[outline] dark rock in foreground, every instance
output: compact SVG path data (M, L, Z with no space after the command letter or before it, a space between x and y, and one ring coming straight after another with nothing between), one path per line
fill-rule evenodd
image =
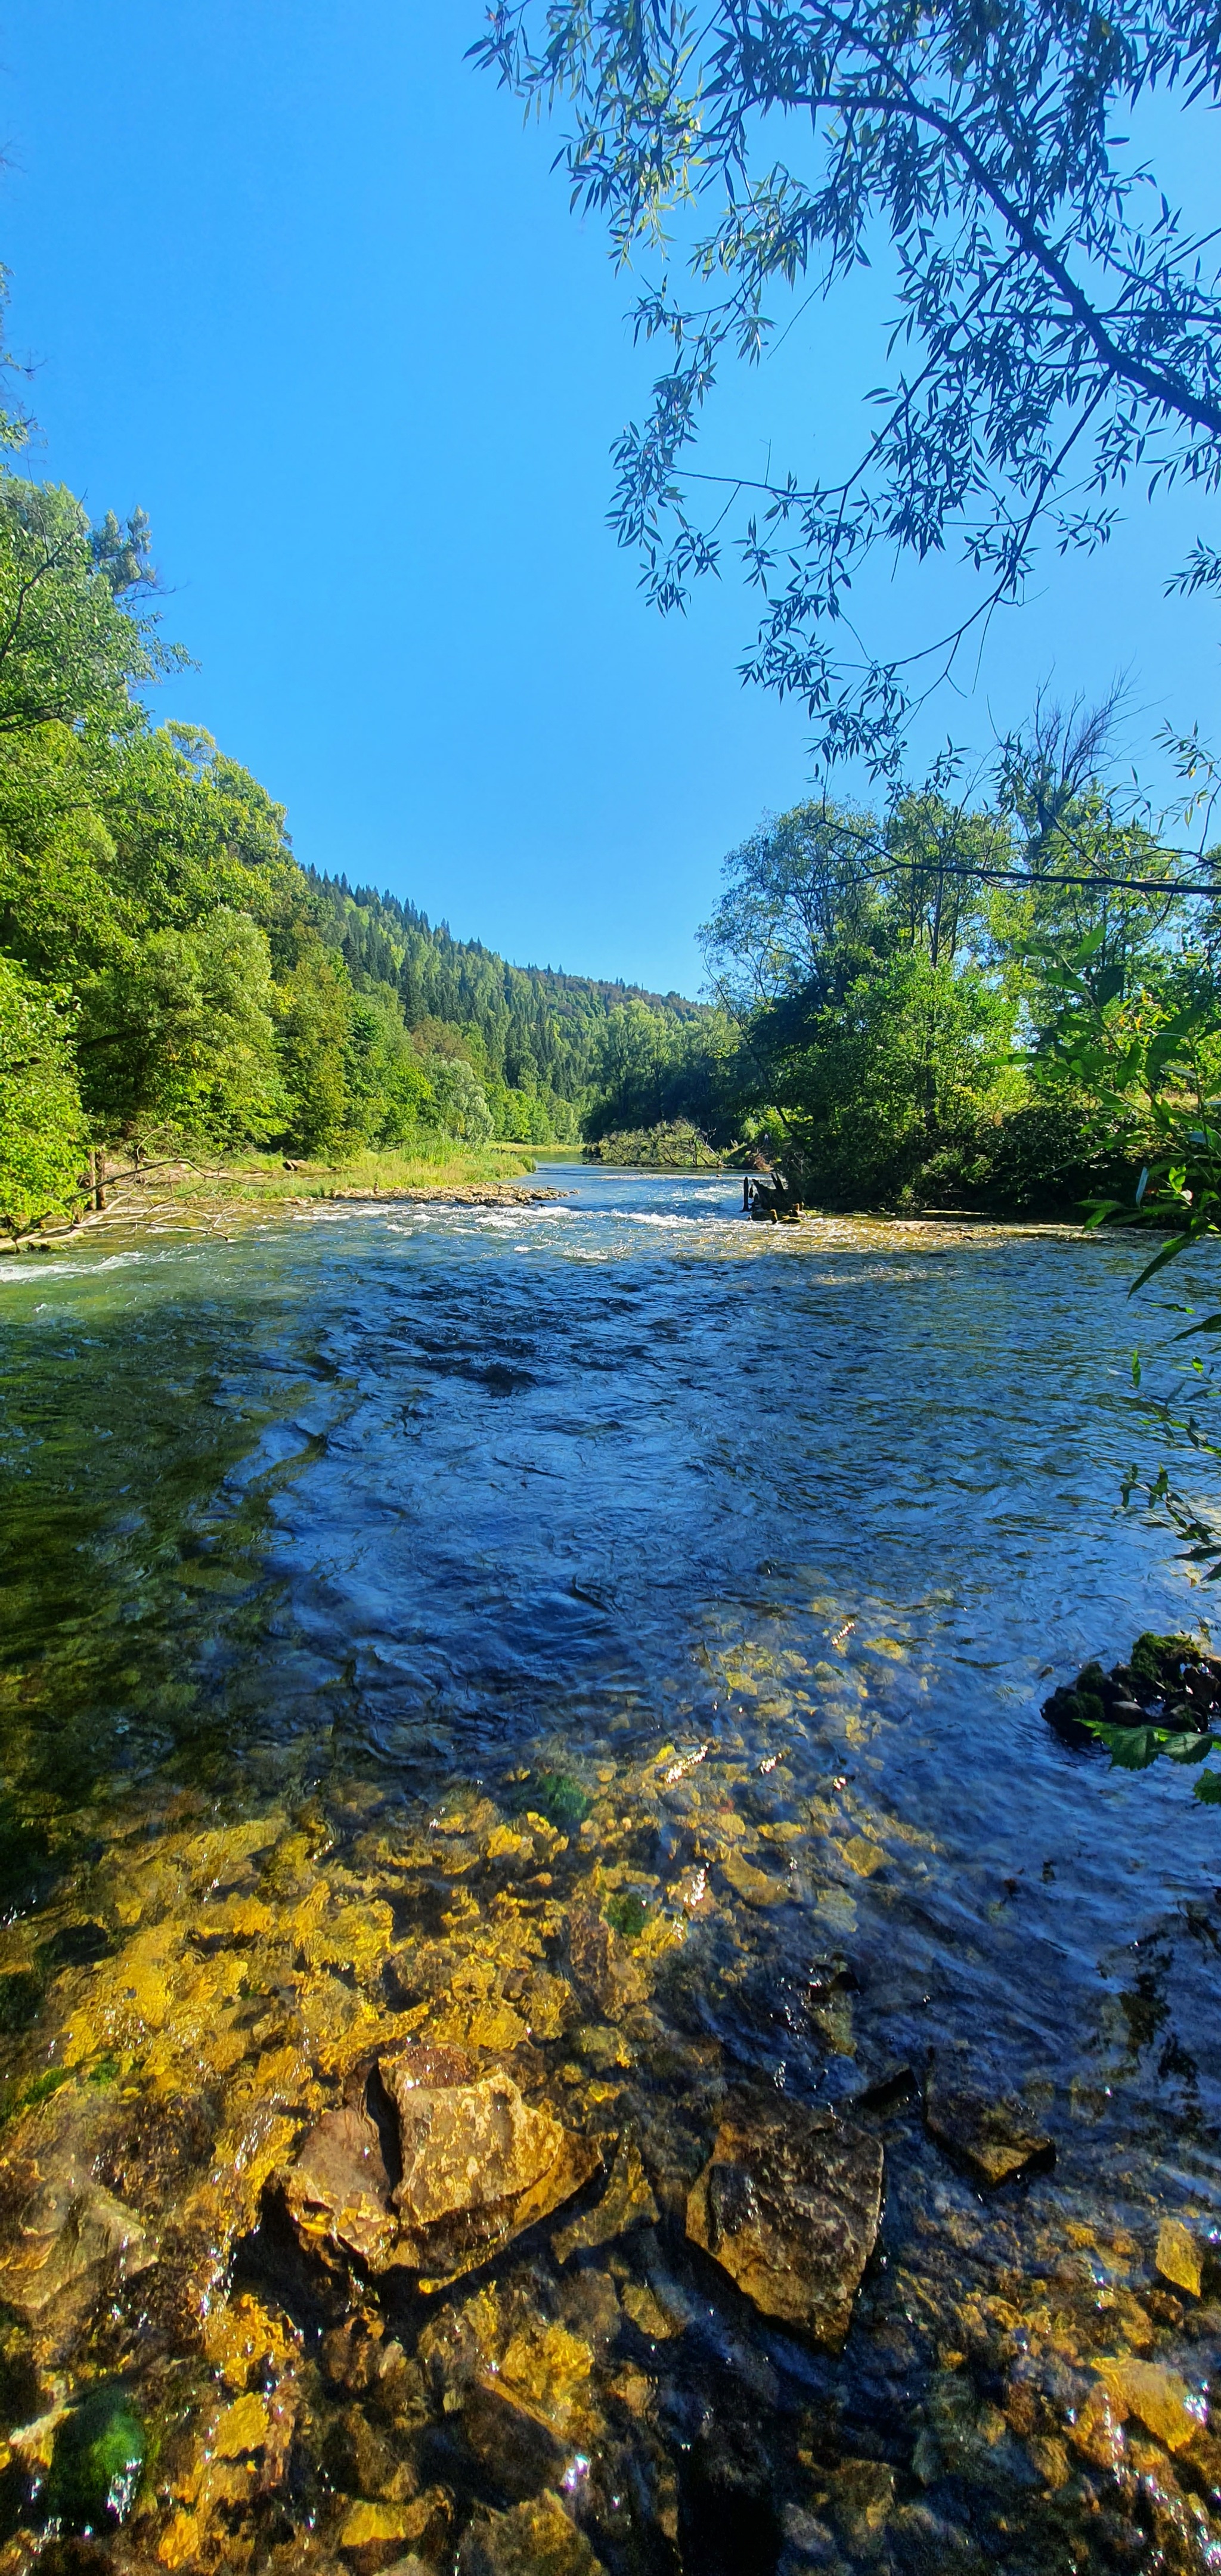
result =
M876 2238L881 2208L883 2153L877 2138L844 2123L795 2105L725 2121L718 2132L711 2160L693 2186L687 2202L686 2235L711 2255L764 2314L805 2329L820 2341L838 2347L847 2335L855 2294Z
M991 2098L976 2090L955 2071L933 2063L926 2083L925 2124L936 2141L979 2182L989 2189L1032 2170L1048 2168L1055 2160L1054 2141L1032 2127L1022 2105L1010 2097Z

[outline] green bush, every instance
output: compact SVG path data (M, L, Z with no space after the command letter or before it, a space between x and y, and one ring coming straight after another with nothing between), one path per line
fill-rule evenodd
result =
M71 1031L55 1000L12 960L0 954L0 1225L14 1235L46 1217L66 1213L79 1201L86 1150L86 1131L71 1050Z

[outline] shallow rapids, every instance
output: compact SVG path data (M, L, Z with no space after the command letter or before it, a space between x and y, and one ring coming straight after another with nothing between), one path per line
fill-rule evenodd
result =
M1131 1777L1057 1742L1039 1706L1093 1654L1112 1664L1142 1628L1194 1627L1207 1601L1117 1491L1133 1450L1131 1244L969 1225L742 1221L739 1180L549 1167L558 1203L480 1210L333 1203L207 1232L184 1221L0 1263L0 1478L4 1497L0 1991L0 2576L31 2566L707 2576L1221 2568L1221 2440L1208 2409L1221 2351L1221 2065L1216 2021L1221 1825L1168 1765ZM423 2048L475 2099L507 2085L524 2135L565 2140L546 2187L521 2179L453 2277L393 2266L406 2184L384 2079ZM788 2120L884 2162L881 2223L841 2297L845 2340L774 2288L789 2239L718 2260L708 2177ZM345 2106L379 2131L388 2269L301 2201L304 2147ZM1040 2150L992 2189L932 2106L940 2086ZM88 2467L86 2397L127 2466L113 2491Z

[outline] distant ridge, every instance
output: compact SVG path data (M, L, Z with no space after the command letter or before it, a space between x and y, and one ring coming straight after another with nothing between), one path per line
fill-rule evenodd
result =
M634 1002L685 1023L706 1017L706 1007L676 993L659 994L624 981L577 976L549 967L517 967L478 940L456 941L445 921L433 925L421 909L397 896L307 868L306 876L321 908L323 936L341 948L356 986L385 985L397 991L409 1028L427 1021L445 1023L475 1040L491 1075L510 1086L579 1105L589 1094L610 1014Z

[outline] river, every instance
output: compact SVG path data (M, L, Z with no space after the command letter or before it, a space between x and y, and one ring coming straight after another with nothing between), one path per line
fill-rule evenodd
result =
M1117 1506L1135 1435L1128 1380L1132 1246L1036 1230L824 1220L787 1230L742 1222L738 1180L549 1166L555 1203L483 1209L326 1203L212 1232L172 1222L2 1264L3 1707L0 2397L18 2437L0 2484L5 2571L33 2564L374 2570L388 2564L732 2576L856 2566L900 2571L1221 2568L1221 2447L1206 2418L1221 2343L1217 2000L1221 1823L1169 1764L1133 1777L1058 1742L1039 1709L1091 1653L1113 1663L1143 1628L1195 1627L1201 1607L1162 1533ZM637 2180L620 2232L557 2253L553 2215L439 2293L379 2280L294 2234L283 2185L305 2130L363 2083L380 2049L423 2039L496 2070ZM885 2206L842 2351L761 2310L684 2231L688 2197L724 2118L766 2120L777 2103L839 2113L883 2146ZM142 2429L144 2469L106 2540L58 2542L54 2453L64 2402L96 2382ZM1028 2174L986 2194L921 2116L929 2067L1050 2141ZM1199 2249L1198 2294L1156 2267L1167 2218ZM613 1928L599 1972L576 1970L575 1912ZM502 2391L511 2434L471 2410L474 2385ZM394 2404L375 2388L369 2353L391 2354Z

